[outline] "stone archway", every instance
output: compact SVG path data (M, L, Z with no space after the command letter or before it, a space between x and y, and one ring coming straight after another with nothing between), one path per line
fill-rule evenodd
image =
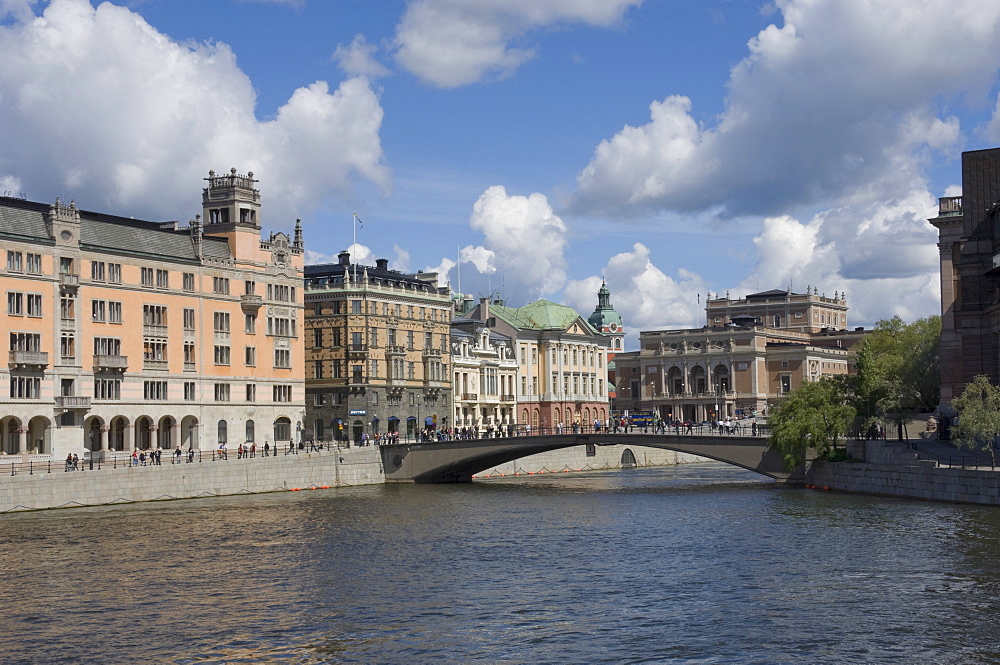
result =
M139 450L150 450L154 442L154 427L153 420L147 416L141 416L135 422L134 428L135 436L135 447Z
M29 421L27 431L26 447L29 454L51 454L51 447L50 434L51 422L43 416L36 416Z

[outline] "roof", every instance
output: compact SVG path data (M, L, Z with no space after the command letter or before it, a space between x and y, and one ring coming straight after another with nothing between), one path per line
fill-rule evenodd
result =
M117 254L167 259L195 264L200 262L191 239L190 230L165 227L160 223L80 210L81 248ZM0 197L0 236L43 244L53 244L46 222L46 215L52 207L48 204ZM215 259L230 259L231 255L227 239L204 236L202 244L203 257Z
M489 308L490 314L498 317L517 329L524 330L566 330L579 321L589 334L598 334L591 325L572 308L546 300L541 299L527 305L517 308L512 308L501 305L491 304Z

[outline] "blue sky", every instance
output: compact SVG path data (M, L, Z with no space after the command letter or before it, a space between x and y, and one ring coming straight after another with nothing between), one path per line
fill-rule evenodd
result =
M384 256L399 270L436 270L454 287L477 295L493 292L516 306L543 296L591 312L603 277L630 331L702 325L705 293L739 295L774 288L847 292L851 326L897 315L909 320L939 312L936 232L925 220L935 213L937 196L958 194L961 151L1000 145L997 72L1000 65L1000 4L989 0L551 0L137 0L98 4L85 0L0 0L0 188L36 200L75 199L82 208L148 219L186 221L199 212L201 180L210 169L252 171L260 180L265 230L288 230L302 217L310 262L324 261L352 244L352 212L364 219L355 252L367 263Z

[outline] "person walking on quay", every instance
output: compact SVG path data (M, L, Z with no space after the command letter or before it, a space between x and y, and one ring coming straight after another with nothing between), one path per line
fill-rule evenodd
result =
M270 448L269 443L266 439L263 450L265 451L263 453L264 457L268 457L270 453L269 452Z
M72 468L72 454L68 454L65 463L65 471L67 472L71 470Z
M157 465L161 465L162 453L162 449L157 448L155 452L155 464Z
M314 437L311 437L310 440L309 450L310 452L318 450L316 446L315 439ZM366 436L363 432L362 438L363 436L363 442Z
M256 449L256 445L254 441L250 447L250 456L251 458L255 458Z
M181 448L178 446L175 450L174 456L173 457L172 464L177 464L181 463Z
M139 464L138 457L138 452L134 449L131 455L130 465L132 466L136 466Z
M187 459L188 463L192 463L194 460L194 452L193 447L189 447Z
M245 451L243 444L241 442L238 447L238 451L237 449L238 454L237 459L241 459L244 457Z
M142 466L146 466L146 455L144 451L139 453L139 457L138 457L140 465Z

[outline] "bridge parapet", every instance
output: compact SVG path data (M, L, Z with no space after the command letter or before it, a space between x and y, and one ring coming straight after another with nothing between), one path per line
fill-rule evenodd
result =
M691 454L727 463L760 473L783 483L801 482L802 472L790 474L783 470L781 455L768 450L767 441L763 437L647 434L633 433L573 433L567 434L525 436L387 445L381 447L386 482L422 483L471 482L472 476L484 470L533 454L588 444L643 446Z

